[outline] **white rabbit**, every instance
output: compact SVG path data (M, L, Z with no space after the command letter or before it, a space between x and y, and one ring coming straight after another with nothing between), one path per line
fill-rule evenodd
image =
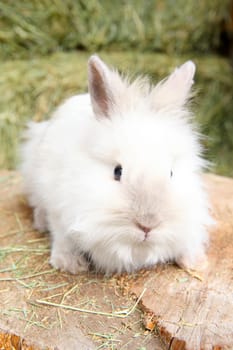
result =
M189 61L178 68L165 80L152 88L145 79L139 78L131 84L116 71L109 68L98 56L94 55L89 59L88 68L89 94L75 96L70 98L58 108L50 120L39 123L31 123L25 135L27 139L22 147L22 171L25 189L28 196L30 205L34 208L34 225L38 230L50 230L52 238L51 263L54 267L74 273L88 269L90 261L100 271L107 273L131 272L139 268L151 266L159 262L173 261L191 269L199 261L205 257L205 246L207 242L207 227L211 221L208 209L208 202L201 178L201 170L205 164L201 156L201 150L198 133L192 123L192 119L187 105L195 71L194 63Z

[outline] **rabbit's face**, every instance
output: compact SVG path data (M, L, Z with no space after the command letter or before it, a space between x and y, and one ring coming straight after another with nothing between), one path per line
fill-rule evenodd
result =
M182 123L175 124L170 118L147 111L146 117L141 118L141 112L136 110L127 115L113 118L109 121L99 121L93 131L88 151L91 159L89 174L91 174L90 181L86 189L88 195L84 196L88 210L92 209L83 228L86 248L98 266L99 254L109 255L108 266L115 260L114 266L122 266L118 269L133 269L137 266L156 262L152 259L168 260L173 258L174 247L181 248L180 241L188 227L192 210L191 195L193 202L200 194L192 194L196 181L195 172L198 166L198 158L190 163L195 145L195 137L193 137L190 129ZM86 240L89 231L91 242Z

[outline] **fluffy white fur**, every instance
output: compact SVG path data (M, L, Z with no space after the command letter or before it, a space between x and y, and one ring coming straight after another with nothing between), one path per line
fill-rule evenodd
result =
M22 148L22 170L26 192L28 196L30 205L34 208L34 225L38 230L50 230L52 238L51 264L55 267L75 273L88 269L88 257L98 270L108 273L126 271L130 272L140 268L171 260L187 267L193 267L204 255L204 248L207 241L206 227L210 222L207 198L201 182L200 173L204 163L201 157L198 136L193 127L187 105L196 65L190 61L178 68L165 80L153 88L144 80L140 78L131 84L116 72L110 69L96 56L92 56L88 63L89 94L73 96L60 106L49 121L38 123L30 123L26 135L26 140ZM114 180L114 167L119 164L123 167L121 181ZM151 232L145 233L139 226L149 227Z

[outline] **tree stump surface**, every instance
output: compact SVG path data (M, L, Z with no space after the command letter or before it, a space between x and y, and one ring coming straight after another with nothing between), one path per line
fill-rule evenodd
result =
M206 174L206 183L211 201L213 214L216 224L210 233L210 242L208 252L208 267L202 272L186 272L172 265L162 266L139 277L131 290L138 296L146 287L141 306L153 313L155 324L166 349L173 350L208 350L233 349L233 180L228 178Z
M211 230L208 254L209 266L203 271L185 271L172 264L158 266L150 270L144 270L128 275L106 277L98 275L93 272L83 273L77 276L54 270L49 264L49 237L32 229L32 214L22 194L20 177L17 173L1 171L0 176L0 349L9 350L51 350L90 350L100 347L104 349L189 350L214 350L233 349L233 179L210 175L204 175L211 199L213 215L217 225ZM117 311L130 310L129 316L117 318ZM140 310L143 310L144 328L138 328L142 318ZM81 309L81 311L64 309L64 305ZM137 298L140 298L139 307L134 308ZM50 305L41 304L40 301L50 303ZM136 300L130 297L136 295ZM84 310L91 310L90 314Z

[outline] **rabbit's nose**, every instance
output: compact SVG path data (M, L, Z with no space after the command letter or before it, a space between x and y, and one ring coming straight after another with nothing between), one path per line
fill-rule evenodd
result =
M153 228L147 227L145 226L137 222L136 221L136 226L141 230L147 235L152 229Z

